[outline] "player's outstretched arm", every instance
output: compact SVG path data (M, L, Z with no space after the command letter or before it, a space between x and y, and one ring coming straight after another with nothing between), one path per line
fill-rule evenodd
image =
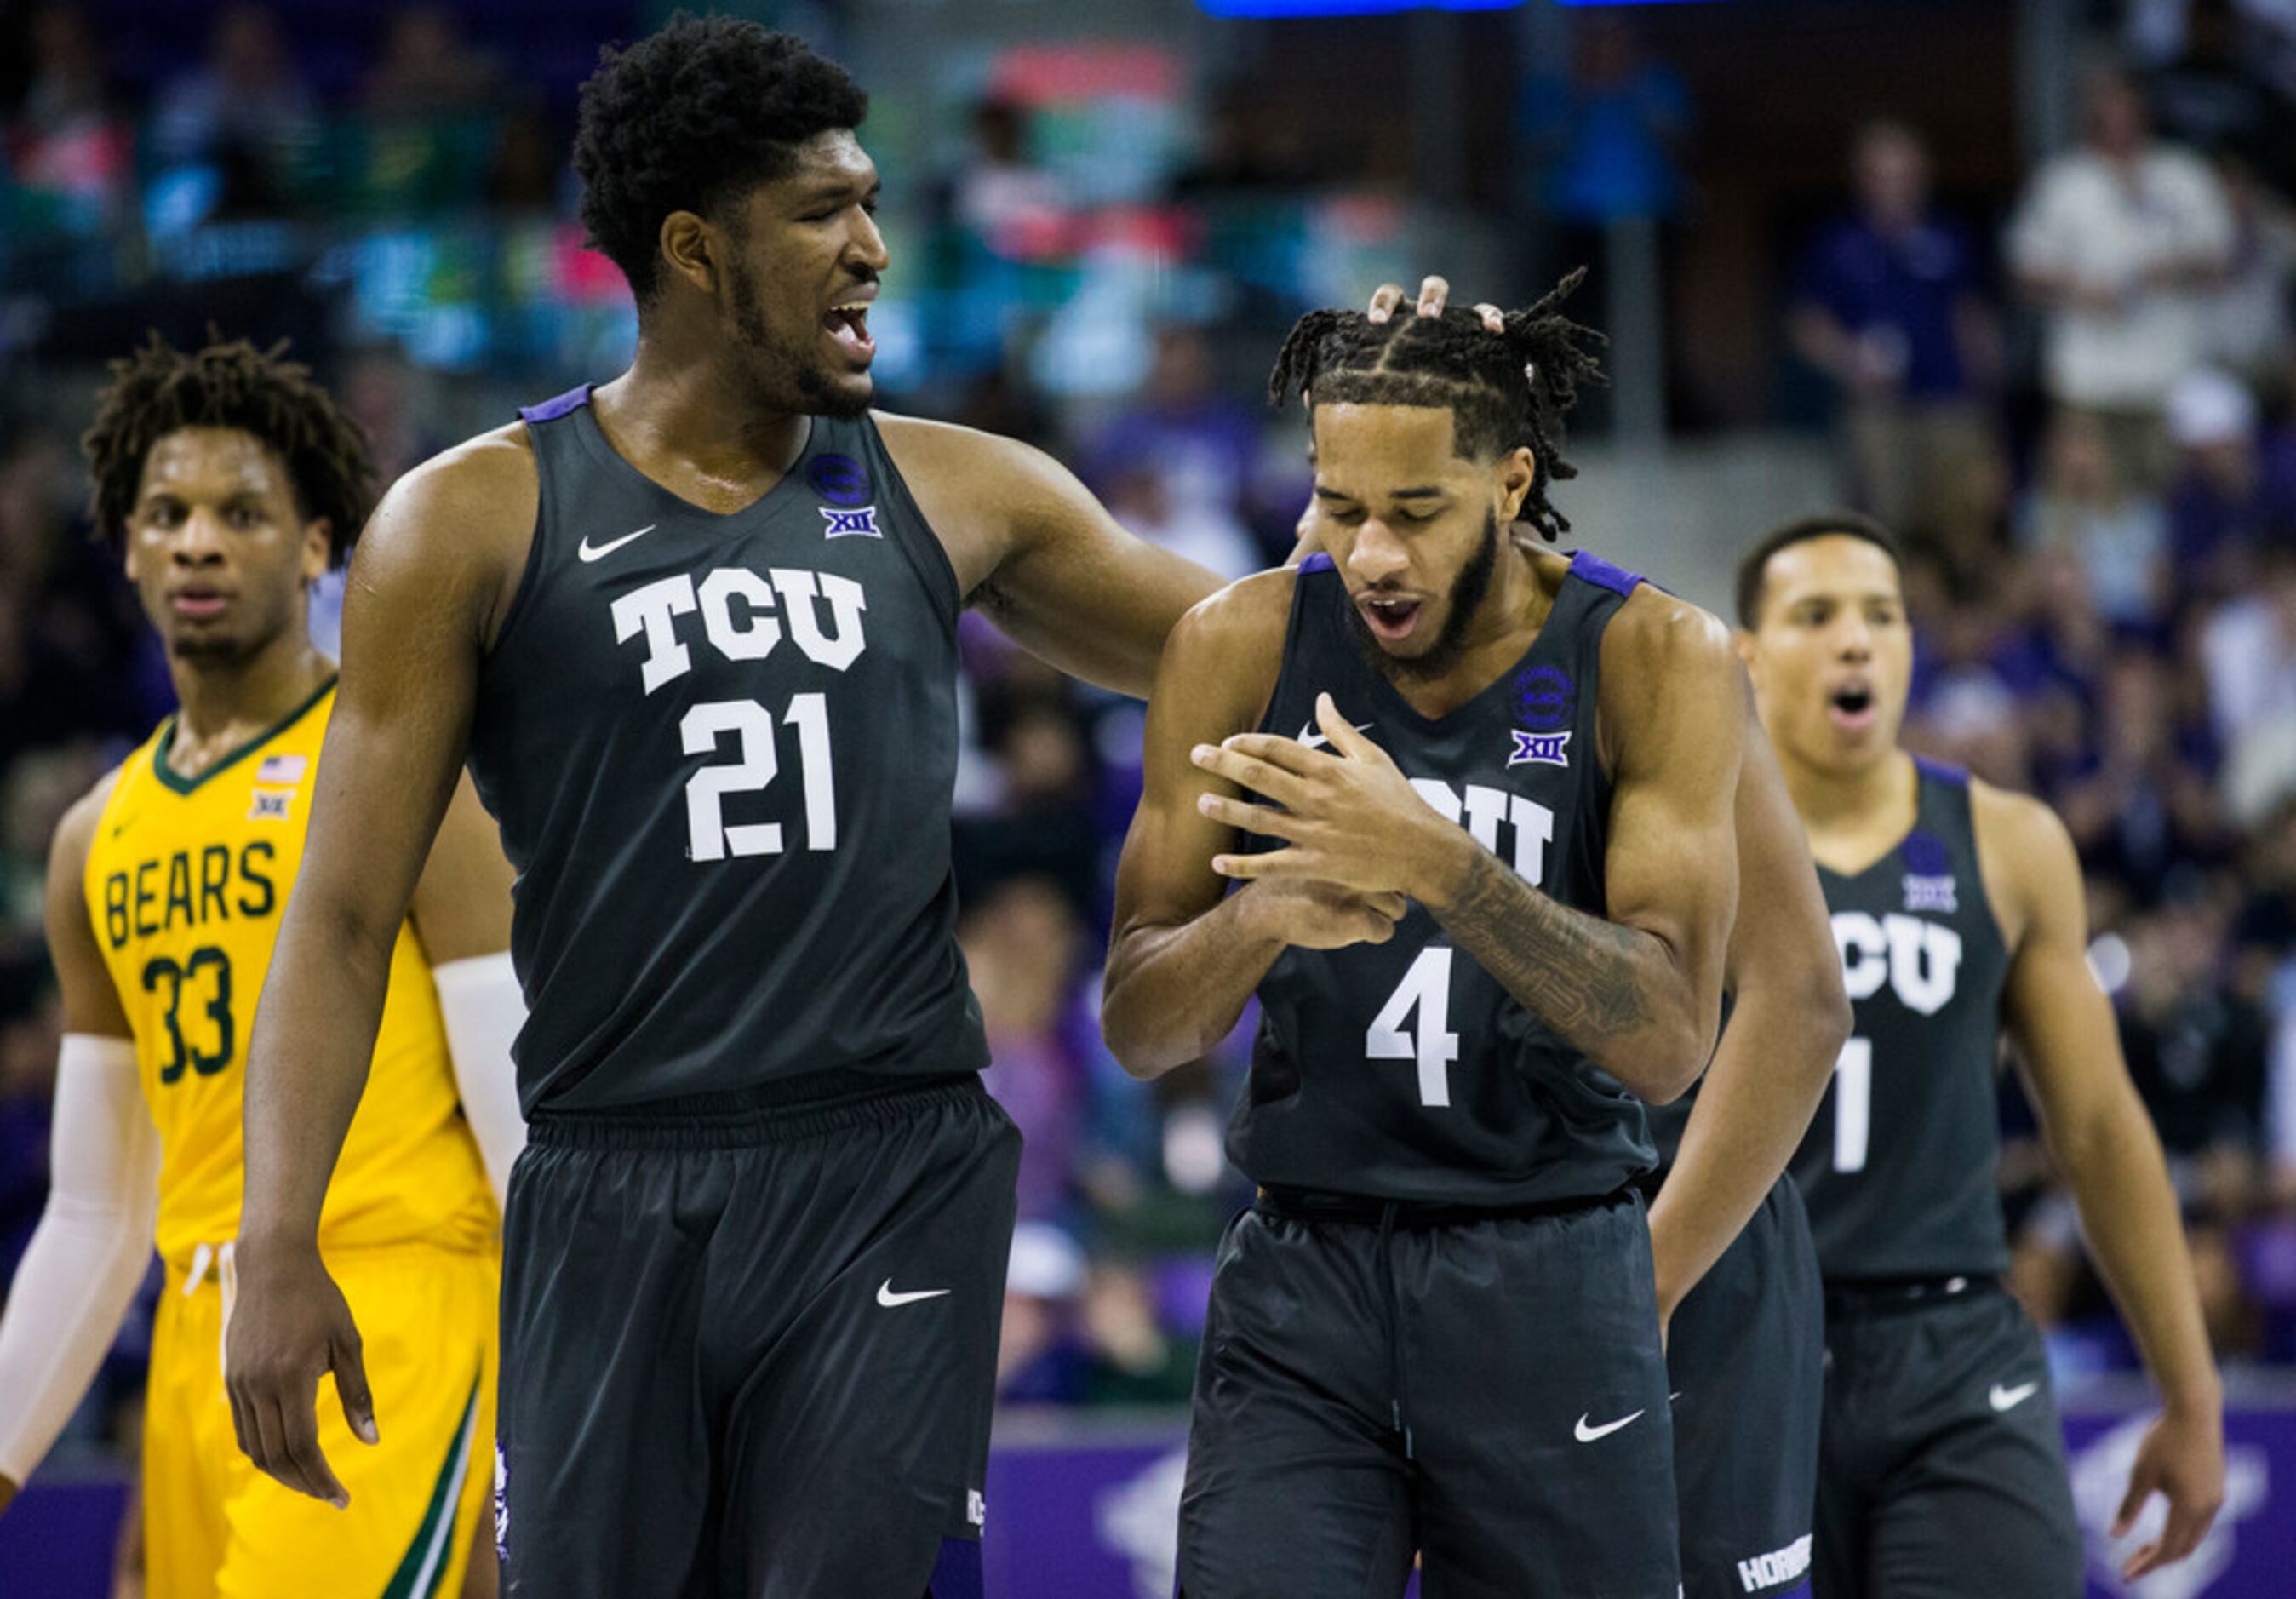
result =
M1221 586L1212 572L1126 531L1072 473L1041 450L1005 438L947 424L884 415L881 432L922 511L947 546L964 594L1017 644L1066 673L1126 694L1146 696L1155 678L1167 636L1183 614Z
M499 1206L505 1202L509 1171L526 1142L511 1048L527 1014L509 951L514 873L504 856L498 831L466 774L457 782L414 890L408 914L432 973L460 1098Z
M1824 902L1792 797L1749 697L1734 819L1742 890L1727 948L1726 972L1734 1005L1689 1119L1675 1164L1651 1210L1650 1223L1661 1315L1668 1316L1737 1236L1789 1162L1819 1102L1853 1023Z
M2062 824L2038 801L1972 783L1981 870L2013 950L2005 996L2005 1017L2053 1158L2073 1192L2093 1256L2163 1396L2164 1412L2144 1438L2113 1530L2123 1534L2155 1490L2168 1496L2169 1518L2160 1538L2134 1553L2125 1570L2130 1578L2187 1555L2208 1529L2222 1502L2225 1485L2221 1384L2212 1360L2186 1242L2158 1136L2128 1076L2111 1006L2087 963L2086 907L2077 855Z
M1644 587L1611 619L1602 645L1601 726L1615 771L1606 856L1606 916L1571 912L1532 887L1478 844L1463 854L1466 870L1433 898L1418 895L1463 948L1562 1037L1639 1095L1657 1103L1677 1097L1708 1064L1718 1029L1725 955L1739 888L1734 810L1745 725L1741 672L1720 623L1702 611Z
M252 1029L245 1088L245 1198L234 1262L235 1301L226 1336L226 1379L239 1444L257 1465L294 1489L343 1505L348 1497L320 1451L316 1423L316 1383L331 1370L352 1430L370 1443L377 1435L355 1324L318 1255L317 1229L327 1185L365 1081L396 937L463 761L482 652L517 580L539 492L521 430L503 430L428 463L394 488L378 508L355 555L344 603L342 679L318 767L311 824Z
M83 885L89 844L110 790L110 779L69 810L58 828L50 855L45 900L46 937L61 989L64 1036L58 1064L52 1135L51 1189L42 1217L9 1288L0 1324L0 1511L45 1456L92 1382L144 1274L152 1251L160 1160L159 1140L143 1098L131 1032L89 920Z
M1234 847L1235 829L1207 814L1199 801L1207 794L1234 800L1236 786L1198 770L1191 753L1257 724L1275 687L1293 578L1285 571L1246 578L1196 607L1174 628L1149 706L1144 747L1144 789L1118 869L1113 935L1105 971L1103 1026L1111 1050L1133 1075L1149 1078L1201 1056L1234 1027L1249 996L1288 944L1321 947L1387 939L1406 908L1400 895L1356 895L1325 883L1252 885L1233 895L1211 864L1217 852Z

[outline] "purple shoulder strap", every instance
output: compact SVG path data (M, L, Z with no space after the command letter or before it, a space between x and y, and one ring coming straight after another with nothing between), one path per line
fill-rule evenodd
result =
M557 420L588 404L590 400L592 384L585 383L556 397L534 406L521 407L519 414L521 419L529 423L538 423Z

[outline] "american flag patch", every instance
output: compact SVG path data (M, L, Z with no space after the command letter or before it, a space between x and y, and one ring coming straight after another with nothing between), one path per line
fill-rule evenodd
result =
M275 784L291 785L300 783L308 767L308 757L299 754L266 756L258 765L253 780L258 784Z

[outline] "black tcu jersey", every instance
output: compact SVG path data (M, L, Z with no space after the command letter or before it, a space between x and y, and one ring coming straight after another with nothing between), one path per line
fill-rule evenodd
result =
M1502 1207L1610 1194L1653 1163L1641 1103L1527 1011L1470 957L1457 953L1431 914L1414 905L1388 943L1324 951L1287 948L1258 988L1263 1013L1246 1094L1230 1131L1230 1158L1258 1183L1397 1200ZM1314 703L1319 690L1387 752L1423 797L1560 904L1598 915L1605 910L1603 865L1610 789L1595 749L1600 649L1604 626L1641 579L1580 552L1525 657L1467 703L1438 720L1419 715L1369 660L1353 633L1346 586L1327 556L1313 556L1300 568L1279 679L1260 729L1320 743Z
M525 575L481 674L470 766L518 874L512 949L530 1014L516 1047L524 1110L604 1110L750 1088L774 1078L834 1071L947 1073L981 1069L988 1055L955 940L948 813L956 751L956 578L869 421L814 417L806 450L784 478L750 508L723 516L700 509L652 481L616 454L596 425L586 387L524 412L540 477L540 511Z
M1854 878L1819 870L1856 1022L1827 1092L1791 1168L1803 1192L1824 1276L1829 1283L1896 1278L1994 1275L2007 1267L2007 1248L1997 1185L1998 1145L1996 1067L2008 949L1986 897L1979 866L1966 773L1920 760L1916 824L1896 849Z

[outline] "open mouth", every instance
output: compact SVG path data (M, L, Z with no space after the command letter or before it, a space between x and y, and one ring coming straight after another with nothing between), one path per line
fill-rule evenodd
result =
M1413 598L1366 596L1358 603L1360 611L1376 637L1386 643L1402 642L1412 635L1422 609L1422 602Z
M823 317L823 325L832 339L856 365L865 367L874 357L876 347L868 332L867 322L869 305L865 300L854 300L834 307Z
M1829 714L1835 726L1848 731L1865 731L1874 725L1877 717L1874 695L1870 685L1859 682L1839 685L1829 697Z
M220 591L207 587L193 586L177 591L169 597L170 609L178 616L192 619L209 619L221 614L229 605L229 596Z

